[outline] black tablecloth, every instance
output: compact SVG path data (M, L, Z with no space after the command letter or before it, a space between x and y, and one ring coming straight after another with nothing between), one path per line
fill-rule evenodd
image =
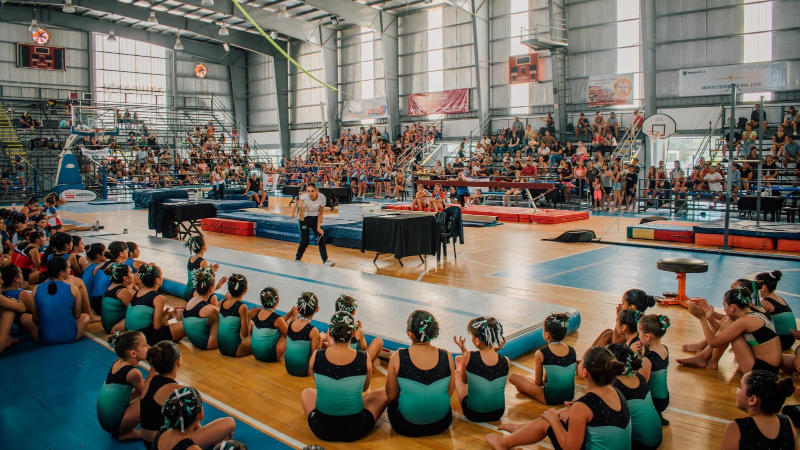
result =
M382 253L393 253L396 258L400 258L415 255L435 255L440 241L440 231L433 215L417 214L386 214L376 216L364 217L363 224L361 252L372 251Z
M320 187L319 190L326 198L326 206L332 207L338 204L352 203L352 191L350 188L345 186L346 187ZM281 189L282 194L289 195L294 197L298 196L299 192L302 188L302 185L284 185Z
M785 202L785 197L779 196L761 196L761 211L763 212L765 219L767 212L772 213L773 219L774 221ZM757 205L757 196L743 196L738 199L737 206L740 211L750 211L755 212Z
M164 237L170 238L175 237L177 231L174 224L178 222L186 222L211 217L216 217L217 213L216 207L212 204L208 203L178 203L174 204L160 203L151 203L151 207L149 208L148 221L149 228L163 234Z

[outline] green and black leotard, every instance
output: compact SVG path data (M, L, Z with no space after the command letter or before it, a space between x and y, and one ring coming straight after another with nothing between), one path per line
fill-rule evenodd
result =
M670 396L667 381L667 377L669 361L669 353L667 353L667 357L663 358L656 352L648 349L644 355L651 363L651 371L648 383L652 396L652 400L659 415L668 407Z
M254 357L258 360L264 362L277 362L277 356L276 348L280 335L280 330L275 327L275 321L281 316L272 311L269 316L263 320L259 319L260 313L253 318L253 327L251 339L251 346Z
M125 320L125 326L126 330L133 330L140 331L145 335L148 345L154 345L163 340L172 340L172 334L169 326L165 325L156 330L153 325L154 313L154 298L161 294L155 291L150 291L141 296L135 296L131 301L129 306L126 311Z
M184 300L188 301L192 298L194 290L194 286L193 271L200 268L204 258L198 256L193 262L191 256L187 262L187 280L186 287L184 293Z
M614 450L632 448L632 429L629 410L625 398L619 391L615 390L620 399L621 408L618 412L610 408L597 394L590 392L575 401L583 403L592 411L593 417L586 425L586 431L582 448L587 449ZM558 442L552 429L548 429L548 434L556 450L562 449ZM563 426L568 430L570 424L562 421Z
M548 345L540 349L543 356L543 366L546 376L544 384L544 396L548 405L562 405L566 401L571 401L574 397L575 386L576 356L576 351L570 345L568 352L565 356L558 356L554 354Z
M778 415L780 422L780 428L777 437L771 439L766 437L759 429L752 417L739 418L734 420L740 431L739 449L744 450L793 450L797 448L797 442L791 427L789 417L782 415Z
M110 333L112 328L123 319L125 319L127 307L122 301L118 299L118 292L126 286L120 285L106 291L103 296L101 302L101 322L104 330L108 333Z
M790 349L794 343L795 340L790 331L797 329L796 320L795 316L792 310L787 304L783 304L768 296L761 299L762 304L769 303L773 308L773 312L769 313L769 317L772 321L775 327L776 332L781 342L781 346L783 351Z
M662 424L661 419L653 403L649 386L647 382L641 374L634 372L633 375L638 379L639 383L637 387L629 388L619 380L615 381L614 386L622 393L626 400L630 415L632 427L632 440L634 449L648 450L655 449L661 444L662 438Z
M436 366L429 370L422 370L415 366L411 360L408 349L399 349L399 366L397 379L400 390L399 398L388 405L388 416L393 429L400 434L412 437L426 436L438 434L449 428L452 421L449 388L451 373L447 351L438 349L438 361Z
M200 317L200 311L210 303L206 300L202 300L190 309L185 309L183 316L183 323L186 334L192 344L203 351L207 349L210 336L210 326L207 317Z
M227 356L235 357L237 353L238 348L242 341L240 333L241 329L241 318L239 314L239 308L243 305L241 301L236 301L230 308L226 308L222 303L220 306L220 321L218 331L218 343L220 353Z
M129 372L136 367L129 365L124 365L114 373L110 370L103 385L100 389L96 405L97 415L100 424L103 429L114 436L119 435L119 428L126 410L131 400L132 385L128 383L126 379Z
M286 371L291 375L303 377L308 375L308 365L311 352L311 345L310 334L313 328L310 322L306 324L298 331L293 331L291 326L294 321L289 324L287 332L286 350L284 356Z
M498 356L498 362L492 366L487 365L483 362L480 351L472 351L466 369L468 384L468 394L461 403L463 413L472 422L490 422L500 420L505 411L505 387L509 371L509 365L507 359L502 356Z
M362 351L357 351L353 361L345 365L335 365L328 360L326 353L327 349L317 350L314 360L313 371L317 392L315 408L308 416L309 426L316 436L324 441L334 441L351 442L363 438L374 428L375 422L374 416L370 411L365 409L362 394L367 374L367 354Z

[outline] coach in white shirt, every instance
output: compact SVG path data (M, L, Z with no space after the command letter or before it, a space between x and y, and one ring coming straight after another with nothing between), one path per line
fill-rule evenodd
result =
M320 193L315 183L307 183L304 188L298 199L298 214L301 238L296 255L296 261L300 261L309 243L310 231L313 229L315 233L321 258L325 266L334 266L333 262L328 260L325 239L322 226L323 222L324 210L326 203L326 197Z

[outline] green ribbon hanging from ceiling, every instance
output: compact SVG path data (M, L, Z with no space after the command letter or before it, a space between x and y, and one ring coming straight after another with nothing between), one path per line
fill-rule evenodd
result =
M337 91L337 88L319 79L310 73L286 53L281 46L276 43L253 19L239 2L238 0L231 0L234 5L243 15L260 33L271 45L291 63L300 70L318 83L333 91Z

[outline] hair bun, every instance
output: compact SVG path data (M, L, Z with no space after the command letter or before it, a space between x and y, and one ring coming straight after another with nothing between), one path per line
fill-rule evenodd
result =
M794 392L794 387L793 380L788 377L778 380L777 385L778 391L780 395L784 398L791 396Z
M655 306L656 303L655 298L653 295L649 295L649 293L646 297L646 305L647 303L648 307L651 307Z
M776 281L780 281L780 280L782 277L782 272L779 270L775 270L769 273L771 274L772 278L776 279Z

